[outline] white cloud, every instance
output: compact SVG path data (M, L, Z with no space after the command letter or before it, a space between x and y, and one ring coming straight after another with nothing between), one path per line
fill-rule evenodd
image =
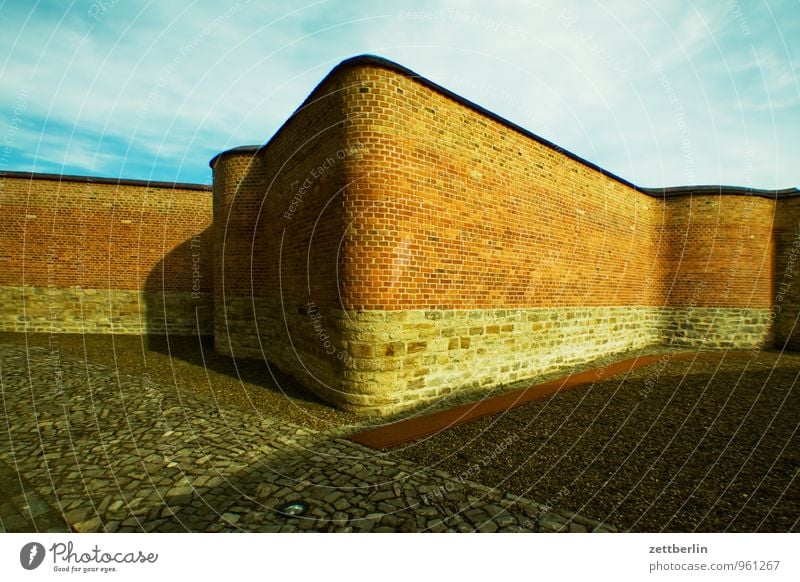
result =
M217 2L114 4L95 21L89 14L90 2L76 5L66 16L53 7L49 13L14 13L0 25L0 45L9 57L0 67L0 101L12 104L24 90L27 117L53 120L54 135L18 134L17 144L62 143L66 165L114 172L114 163L104 145L130 144L131 160L158 160L160 178L183 159L194 161L214 151L247 143L263 143L339 59L366 52L384 55L632 181L649 185L678 184L687 179L778 188L800 183L797 168L800 95L794 63L798 55L797 27L787 18L743 6L733 12L730 3L656 3L514 2L367 2L261 3L243 1L223 7ZM753 150L748 171L741 162L742 143ZM192 170L188 161L180 175L205 176L206 168ZM69 145L64 128L74 127L81 138ZM46 160L63 159L48 148Z

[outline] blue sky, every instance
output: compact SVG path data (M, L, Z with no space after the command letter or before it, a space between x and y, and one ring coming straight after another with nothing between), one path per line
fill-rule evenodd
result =
M800 9L799 0L768 2L738 0L617 2L553 1L413 2L327 1L149 2L126 0L67 1L5 1L0 11L0 169L210 183L209 159L217 152L237 145L264 143L338 61L366 52L389 58L632 182L644 186L726 184L770 188L800 186Z

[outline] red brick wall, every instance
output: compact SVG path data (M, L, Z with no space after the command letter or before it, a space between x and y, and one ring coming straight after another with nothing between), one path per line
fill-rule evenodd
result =
M356 309L552 307L605 305L767 307L770 302L772 201L760 198L705 196L663 201L641 194L629 186L599 172L397 72L376 65L349 69L339 84L348 116L347 133L349 142L363 144L364 157L353 165L346 197L348 229L344 249L348 259L343 288L345 307Z
M339 252L344 225L343 199L339 191L344 186L346 159L352 153L345 149L342 127L341 96L332 90L333 83L326 83L320 86L271 141L266 152L255 156L249 152L224 154L214 164L214 251L217 258L214 291L216 297L255 297L284 298L295 310L310 297L320 305L337 306L339 293L337 281L338 264L345 259Z
M775 338L775 347L781 349L786 348L800 351L800 198L792 198L779 201L776 206L774 239L775 253L774 284L772 290L772 301L771 316L773 320L773 331Z
M0 177L0 286L29 286L67 288L78 286L95 289L210 292L212 284L210 246L208 228L211 221L211 193L205 190L148 186L144 183L119 185L65 179L61 181L5 174ZM199 263L206 272L204 277L196 278L193 265Z
M772 283L774 276L773 258L775 250L772 236L775 201L761 197L724 195L720 196L701 195L665 200L663 218L659 224L659 242L656 259L664 268L661 293L666 306L770 308L772 300Z
M593 168L397 71L378 65L362 65L334 70L261 153L227 153L220 158L215 174L216 211L217 295L225 288L226 296L280 297L278 266L280 258L283 298L301 304L309 295L319 303L351 309L417 309L600 306L734 307L767 308L773 303L775 201L763 197L702 194L666 199L655 198ZM335 162L317 178L314 173L328 158ZM299 203L292 200L309 178Z

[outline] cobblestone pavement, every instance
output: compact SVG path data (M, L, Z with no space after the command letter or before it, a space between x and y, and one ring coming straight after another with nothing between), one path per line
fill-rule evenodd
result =
M150 532L215 531L291 532L296 531L380 532L615 531L613 527L552 507L483 487L465 477L423 468L387 453L374 451L328 434L294 426L282 420L214 402L141 377L117 375L116 371L40 349L0 344L0 384L2 388L2 421L0 425L0 531L146 531ZM308 510L302 515L288 516L282 507L293 501L304 501Z

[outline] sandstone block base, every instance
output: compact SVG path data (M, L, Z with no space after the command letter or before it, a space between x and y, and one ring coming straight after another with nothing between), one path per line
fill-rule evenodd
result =
M0 301L4 307L0 316L0 330L18 332L73 333L163 334L188 335L198 334L207 335L212 333L212 299L210 294L130 291L126 290L43 287L26 286L22 287L0 287Z
M770 310L706 308L610 307L449 310L363 311L320 310L313 306L289 306L265 299L234 299L225 301L225 310L216 312L216 349L229 355L266 359L335 406L361 414L384 415L424 405L452 393L478 392L572 367L608 355L656 344L676 345L699 349L739 348L748 349L769 343Z

